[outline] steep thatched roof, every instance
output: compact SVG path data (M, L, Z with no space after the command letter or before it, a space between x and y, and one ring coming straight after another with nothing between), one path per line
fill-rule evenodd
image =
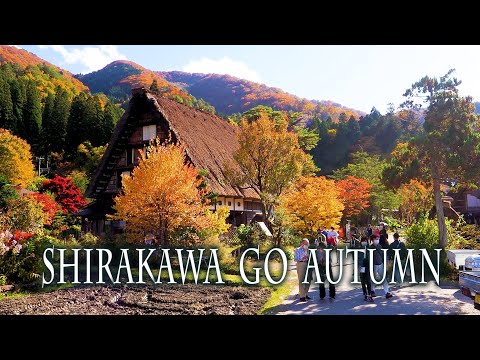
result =
M250 188L244 189L234 186L225 177L225 163L232 168L237 167L233 155L238 146L238 142L236 134L237 128L222 118L184 105L169 99L154 95L143 89L141 90L136 89L127 111L117 125L104 157L88 190L88 194L94 194L96 185L102 172L107 166L108 158L113 152L117 142L129 124L133 122L135 116L139 116L138 110L146 111L153 108L156 113L168 123L170 129L179 143L185 146L187 154L193 164L197 167L207 171L207 179L211 190L221 195L259 199L258 192Z

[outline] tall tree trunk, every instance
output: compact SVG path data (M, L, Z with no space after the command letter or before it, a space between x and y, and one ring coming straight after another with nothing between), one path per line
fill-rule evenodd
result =
M440 179L439 175L438 168L432 160L431 165L431 171L433 182L433 187L435 199L435 203L439 233L439 245L443 250L447 244L447 236L445 220L444 211L441 192L440 185Z

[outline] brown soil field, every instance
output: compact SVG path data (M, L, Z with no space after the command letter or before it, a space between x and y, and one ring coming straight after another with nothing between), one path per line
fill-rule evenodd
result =
M233 315L256 314L268 299L270 295L270 290L258 287L243 287L199 285L186 284L188 285L170 285L135 287L82 287L66 289L43 293L31 294L20 297L3 298L0 302L0 314L25 314L66 315L70 314L83 315L140 315L144 314L161 315Z

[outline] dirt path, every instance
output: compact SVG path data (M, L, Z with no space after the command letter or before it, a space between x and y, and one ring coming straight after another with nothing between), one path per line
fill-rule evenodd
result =
M185 315L230 314L256 314L268 299L270 295L270 290L264 288L197 285L165 285L154 287L87 287L67 289L0 300L0 314L81 314L92 315L99 314L103 315L110 314L122 315L133 314L137 315L144 314L172 315L177 314Z

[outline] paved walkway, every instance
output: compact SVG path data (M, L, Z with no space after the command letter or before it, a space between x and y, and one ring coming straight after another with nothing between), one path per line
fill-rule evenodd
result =
M337 292L335 300L328 299L328 285L327 288L327 296L324 300L319 299L318 285L313 283L313 281L308 295L313 299L306 302L298 302L298 286L295 286L290 296L280 305L273 309L274 313L281 315L319 315L323 314L336 315L350 315L354 314L377 315L395 315L399 314L422 315L455 314L473 314L480 315L480 311L475 309L472 300L462 294L459 288L452 286L437 286L434 281L424 284L411 285L407 284L402 287L391 287L390 291L395 296L386 300L382 285L377 286L376 291L377 296L373 302L365 302L360 284L353 284L349 283L353 277L353 269L351 262L347 260L348 265L344 265L342 281L336 288ZM288 269L296 274L296 265L291 264ZM335 279L338 275L338 267L333 269ZM292 273L288 275L293 277Z

